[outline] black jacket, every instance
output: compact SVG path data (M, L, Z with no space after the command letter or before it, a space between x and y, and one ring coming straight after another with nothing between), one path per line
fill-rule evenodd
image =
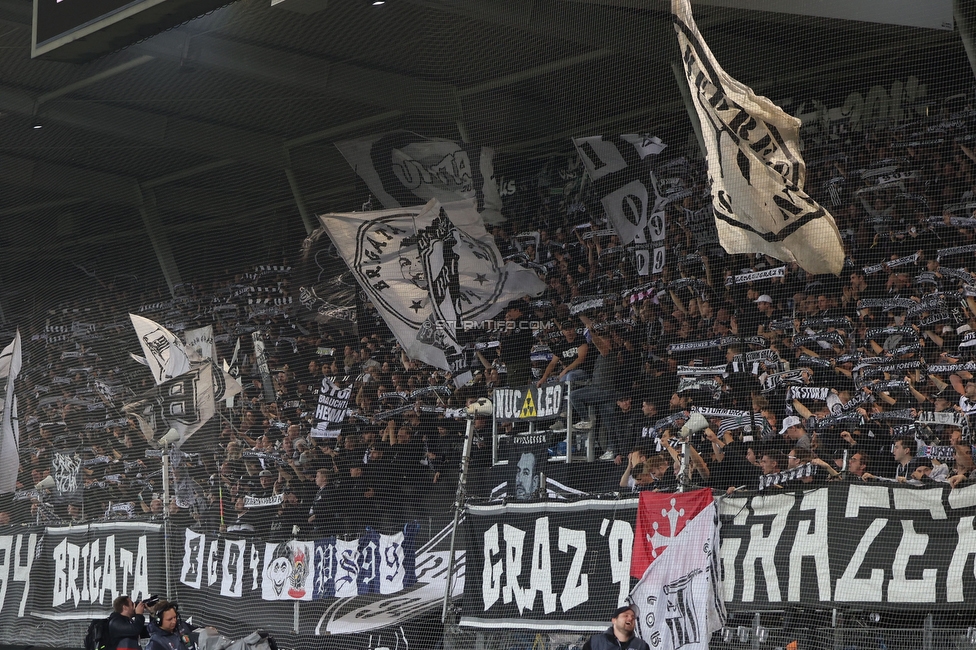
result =
M143 614L138 614L129 619L114 611L109 617L109 648L121 650L136 650L140 649L139 638L145 628L145 618Z
M644 641L635 635L628 642L622 643L615 637L612 626L605 632L592 636L584 645L582 650L650 650L649 645Z

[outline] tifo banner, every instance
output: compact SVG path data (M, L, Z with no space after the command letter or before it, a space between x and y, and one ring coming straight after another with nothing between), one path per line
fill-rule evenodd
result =
M358 287L352 275L323 227L318 227L303 243L298 277L300 301L305 309L315 314L316 322L337 324L354 332L358 315L356 302Z
M336 384L336 377L323 377L318 396L315 417L316 422L310 433L312 437L323 438L336 438L341 432L341 426L348 412L348 404L351 394L351 388L347 386L343 387Z
M840 234L831 215L804 192L806 168L799 149L800 121L729 76L718 64L694 22L690 0L672 0L672 11L685 73L702 128L717 228L722 246L729 254L762 252L785 262L795 261L808 272L838 274L843 266L844 254Z
M541 388L534 385L516 388L504 388L496 389L493 394L493 405L494 417L500 421L532 420L556 417L562 408L566 385L559 383L545 385Z
M449 212L435 199L423 207L369 212L320 215L321 221L364 292L409 356L452 373L456 386L471 380L460 340L464 322L490 319L511 300L541 293L546 286L534 273L511 262L505 262L470 202Z
M466 586L460 625L465 626L502 629L510 628L601 631L607 628L610 612L625 602L631 590L630 573L637 499L629 498L613 501L587 499L572 503L511 503L503 505L469 506L467 516Z
M487 224L496 224L504 222L501 212L502 202L494 176L492 160L494 153L491 148L457 143L449 140L424 137L404 130L364 139L337 142L336 147L385 208L404 208L423 204L434 198L446 204L464 200L475 200L477 210Z
M447 587L449 529L442 530L421 548L414 547L416 527L407 526L404 531L388 536L371 530L358 539L344 540L331 537L313 541L292 540L275 544L256 539L208 535L187 531L179 549L173 547L174 557L183 557L177 585L181 610L207 612L206 622L215 626L231 638L249 633L260 626L273 632L281 644L284 638L290 647L319 648L324 636L356 634L403 624L440 607ZM458 551L453 594L460 597L464 584L464 552ZM294 607L300 607L302 614L296 618ZM239 614L248 611L247 621Z
M170 599L179 601L183 615L202 625L215 625L229 639L241 638L262 627L272 633L284 647L306 650L363 648L377 650L378 629L394 647L397 640L424 648L424 629L417 624L435 613L438 621L447 584L449 529L442 530L420 548L414 548L415 527L390 536L372 532L356 540L292 540L278 543L186 531L171 542L172 574L167 582L163 524L130 521L79 526L21 529L0 536L0 644L21 645L26 637L37 646L80 647L90 619L108 617L115 597L125 594L136 600L155 594L165 596L168 582L171 586ZM464 551L457 552L453 595L459 598L464 586ZM329 584L342 585L343 593L327 593Z

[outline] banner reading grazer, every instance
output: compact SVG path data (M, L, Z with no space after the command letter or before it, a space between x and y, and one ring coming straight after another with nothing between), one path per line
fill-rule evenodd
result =
M751 89L732 78L720 67L699 32L692 16L690 0L672 0L672 12L685 72L702 129L712 193L712 203L721 244L729 254L763 252L786 262L794 261L811 273L840 273L844 259L841 237L832 216L804 192L805 166L799 150L799 120L787 114L765 97L757 96Z
M838 483L819 490L727 498L720 502L723 573L726 603L748 608L781 608L786 603L801 603L813 606L842 607L858 606L919 608L931 605L941 609L970 608L976 593L972 556L976 554L976 485L952 490L942 488L920 489L912 487Z

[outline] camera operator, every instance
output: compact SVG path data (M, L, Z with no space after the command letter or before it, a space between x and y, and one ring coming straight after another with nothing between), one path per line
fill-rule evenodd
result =
M142 600L135 604L128 595L120 595L113 602L113 612L109 618L109 632L108 647L118 650L140 650L139 639L145 629L145 618L144 613L146 605Z

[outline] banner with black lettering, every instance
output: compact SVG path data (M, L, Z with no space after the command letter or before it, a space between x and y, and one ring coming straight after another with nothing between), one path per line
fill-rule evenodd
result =
M341 432L341 426L348 413L348 404L351 394L351 386L337 386L335 377L323 377L319 393L314 417L316 422L311 430L310 435L317 438L336 438Z
M785 262L795 261L808 272L839 274L844 262L844 253L839 231L831 215L804 191L806 169L800 151L799 129L800 121L729 76L715 59L694 22L690 0L672 0L672 12L685 74L702 129L716 224L722 246L729 254L762 252Z
M504 505L469 506L464 529L467 541L465 590L460 626L501 629L511 628L585 631L601 631L607 628L609 613L625 602L631 590L630 572L637 504L636 497L617 500L583 500L573 503L511 503Z
M494 176L493 163L494 151L489 147L458 143L440 138L427 138L404 130L391 133L335 143L336 147L385 208L403 208L421 205L434 198L446 204L464 200L475 200L478 212L486 223L494 225L506 221L501 214L502 202Z
M551 419L557 416L561 410L566 388L564 384L556 383L539 387L532 385L516 388L507 388L495 389L493 396L493 407L495 419L506 422L513 421L525 421L543 419Z

